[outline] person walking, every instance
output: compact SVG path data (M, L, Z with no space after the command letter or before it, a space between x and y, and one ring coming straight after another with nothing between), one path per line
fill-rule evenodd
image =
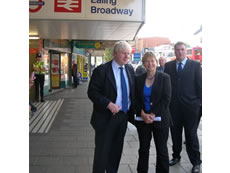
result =
M137 168L138 173L148 173L149 157L149 153L151 140L153 135L156 148L157 157L156 160L156 173L169 173L169 160L167 144L168 137L169 131L169 127L172 122L170 113L169 109L169 105L171 97L171 86L170 79L169 75L161 72L157 72L157 60L155 54L151 52L146 52L142 58L143 64L147 72L135 78L135 84L136 88L135 92L136 106L136 124L139 140L139 151L138 149L139 156Z
M78 73L77 64L73 62L72 69L71 68L73 79L73 85L74 83L73 87L76 88L79 84Z
M127 64L131 57L131 47L126 41L120 41L115 43L113 50L113 60L101 65L94 69L89 85L87 93L89 98L93 103L93 111L91 119L91 123L95 131L95 149L93 165L93 173L105 173L105 171L108 173L117 173L119 166L120 161L123 148L124 138L126 132L128 120L133 123L134 121L134 70L132 66Z
M200 157L199 144L197 133L197 124L199 116L199 113L202 101L202 75L201 66L199 62L191 60L187 57L187 53L186 44L182 42L177 42L174 47L175 54L176 56L176 60L171 61L165 64L165 68L164 72L170 75L171 79L172 91L172 97L170 105L170 110L174 124L171 128L171 133L173 145L172 149L173 151L172 158L173 159L169 161L169 165L172 166L178 163L181 158L180 154L182 149L182 133L184 128L186 144L186 150L190 160L193 166L192 173L196 173L200 172L200 167L201 161Z
M37 59L37 61L33 64L33 68L35 75L35 101L38 102L39 102L39 88L40 86L40 94L41 100L40 100L41 102L45 102L44 97L44 93L43 93L45 77L45 72L46 70L44 66L44 62L41 60L41 56L42 57L40 53L38 53L36 57Z

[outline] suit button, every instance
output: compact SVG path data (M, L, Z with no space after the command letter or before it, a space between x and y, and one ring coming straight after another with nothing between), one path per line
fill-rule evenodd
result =
M150 104L152 107L152 102Z

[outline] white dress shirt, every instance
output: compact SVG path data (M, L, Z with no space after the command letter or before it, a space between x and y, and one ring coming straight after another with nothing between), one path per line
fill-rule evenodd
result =
M115 79L117 91L117 96L115 105L116 103L119 107L120 105L120 110L122 110L122 95L121 80L120 76L121 70L119 67L122 67L119 64L118 65L114 59L112 62L112 67ZM123 68L123 72L127 88L128 100L128 111L131 103L130 98L130 89L129 85L128 76L124 65L122 66Z

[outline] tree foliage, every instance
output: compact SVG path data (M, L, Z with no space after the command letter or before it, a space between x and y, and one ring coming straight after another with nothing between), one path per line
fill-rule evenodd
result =
M112 48L105 48L104 54L104 58L106 62L107 62L113 59L112 52Z

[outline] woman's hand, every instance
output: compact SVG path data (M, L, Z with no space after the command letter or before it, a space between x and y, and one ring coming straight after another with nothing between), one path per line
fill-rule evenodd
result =
M142 109L141 112L141 116L146 124L149 124L153 122L154 120L155 114L151 113L149 114L145 113Z

